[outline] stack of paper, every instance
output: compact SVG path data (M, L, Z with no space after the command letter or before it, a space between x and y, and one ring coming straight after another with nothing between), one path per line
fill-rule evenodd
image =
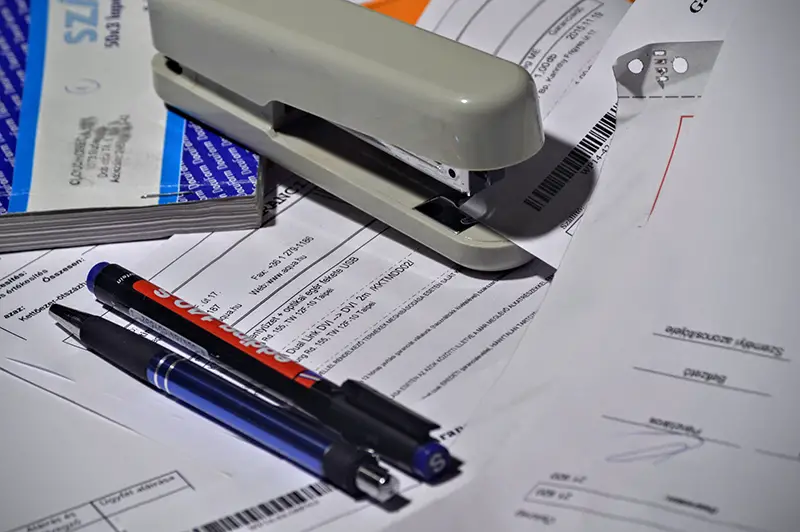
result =
M146 1L122 4L118 1L64 2L53 0L20 0L3 7L0 72L3 91L0 100L0 147L0 252L160 238L186 232L251 228L260 225L264 194L257 158L247 151L166 110L153 88L149 65L154 52L150 39Z

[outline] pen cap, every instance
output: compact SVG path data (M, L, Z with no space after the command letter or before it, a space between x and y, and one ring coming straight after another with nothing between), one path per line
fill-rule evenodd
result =
M86 282L87 289L95 296L98 301L114 308L120 310L120 299L119 295L125 286L122 281L136 275L115 264L111 264L107 262L99 262L92 267L87 275Z
M93 294L95 290L95 282L97 277L109 263L107 262L99 262L92 267L87 275L86 284L88 290Z

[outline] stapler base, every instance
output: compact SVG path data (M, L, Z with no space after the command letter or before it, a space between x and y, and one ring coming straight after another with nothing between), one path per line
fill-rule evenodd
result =
M454 190L436 181L331 123L314 116L270 102L258 105L235 96L216 84L160 55L155 55L152 65L156 91L168 106L215 130L370 215L456 264L478 271L502 271L520 266L532 260L533 256L507 239L471 219L458 208L459 198Z

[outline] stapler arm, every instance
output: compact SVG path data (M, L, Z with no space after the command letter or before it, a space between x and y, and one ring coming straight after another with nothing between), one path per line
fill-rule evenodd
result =
M530 261L528 253L460 212L457 205L478 187L470 186L474 175L487 175L528 159L540 149L544 141L535 87L529 74L522 67L342 0L148 0L155 55L152 65L156 92L170 106L295 173L458 264L477 270L504 270Z

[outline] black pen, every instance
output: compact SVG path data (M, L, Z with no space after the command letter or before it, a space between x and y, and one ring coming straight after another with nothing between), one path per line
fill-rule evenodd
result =
M334 383L242 332L119 265L100 262L92 268L87 277L87 287L99 301L185 349L246 377L265 391L311 416L355 445L371 449L387 462L424 481L434 481L444 476L454 463L447 449L429 434L439 426L357 380L347 380L340 385Z
M62 326L103 359L141 381L148 383L232 430L250 439L277 455L317 476L330 482L343 491L355 497L365 495L379 502L386 502L398 492L398 481L367 451L356 447L331 432L312 424L311 420L292 413L290 409L263 401L242 387L234 385L185 358L136 333L100 317L55 304L49 308L50 315Z

